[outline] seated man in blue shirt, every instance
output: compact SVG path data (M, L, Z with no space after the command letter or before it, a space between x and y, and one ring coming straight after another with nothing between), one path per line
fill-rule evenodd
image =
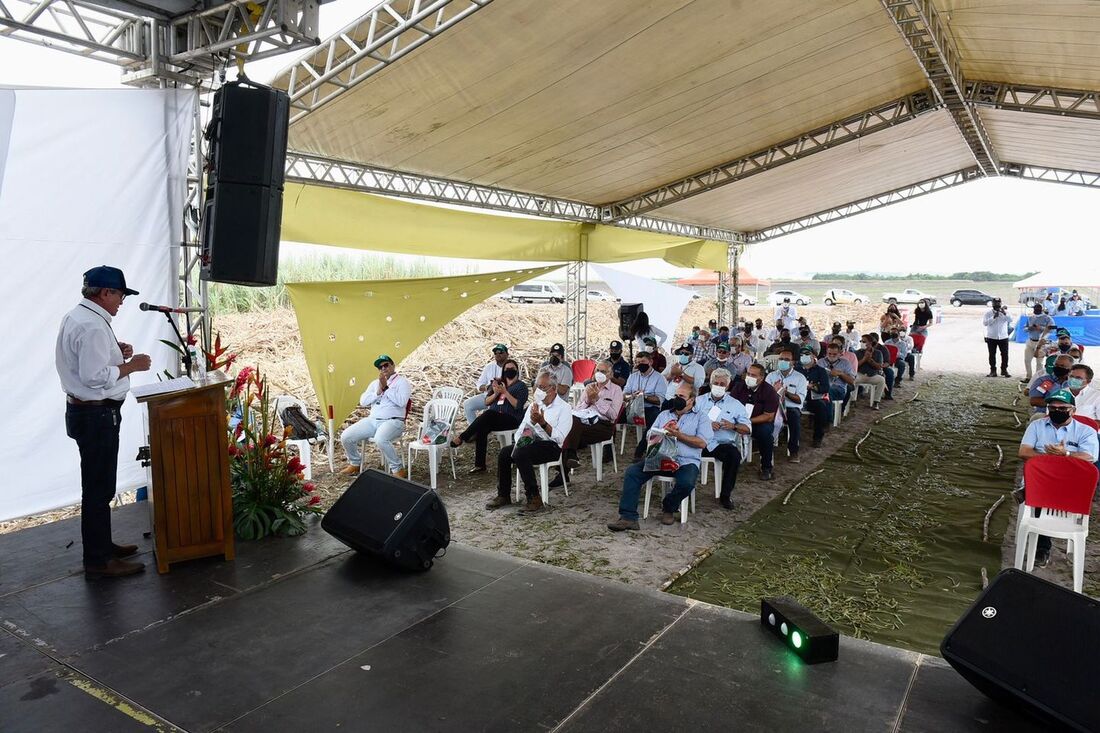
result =
M811 414L813 422L813 447L821 447L825 431L831 423L832 415L830 373L817 364L814 351L810 348L803 347L800 352L798 364L794 368L806 378L807 386L807 394L804 402L805 410Z
M1075 408L1075 398L1069 389L1058 389L1045 397L1047 412L1045 418L1033 420L1027 427L1018 452L1020 458L1026 460L1039 455L1059 455L1095 463L1100 459L1100 447L1096 430L1073 419ZM1050 537L1039 535L1036 553L1036 565L1044 566L1049 562L1051 542Z
M829 378L829 395L831 400L845 406L854 388L856 373L850 362L841 356L846 350L842 339L835 339L829 345L826 352L826 356L818 361L818 365L827 371Z
M728 369L718 368L711 373L709 394L700 394L697 409L710 420L714 437L708 444L702 455L707 458L714 458L716 462L721 464L722 471L719 503L727 510L733 510L732 493L735 487L739 466L742 460L739 436L751 434L751 424L746 407L727 393L732 379Z
M1069 373L1074 363L1073 358L1067 354L1047 357L1049 373L1045 372L1035 377L1029 386L1029 404L1035 408L1032 420L1038 419L1046 411L1046 400L1052 394L1066 387Z
M693 388L685 383L680 383L673 398L665 401L663 409L653 424L654 428L663 430L676 439L678 469L670 474L645 471L643 461L635 462L626 470L619 508L619 520L607 525L611 531L638 530L638 504L642 487L648 481L659 475L671 475L675 480L674 488L663 498L661 523L668 526L675 523L674 513L682 500L693 491L699 475L702 450L713 440L712 426L708 416L697 411Z

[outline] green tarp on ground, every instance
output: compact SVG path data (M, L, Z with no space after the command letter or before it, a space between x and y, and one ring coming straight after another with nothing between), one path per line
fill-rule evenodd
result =
M756 613L762 596L792 595L843 633L935 655L943 635L980 592L983 566L992 578L1001 568L1001 543L1009 521L1015 517L1015 503L1011 497L1018 466L1016 454L1022 430L1014 418L1012 402L1017 393L1016 381L946 374L921 387L917 400L907 404L914 389L898 392L899 400L882 410L885 420L873 425L871 434L859 447L861 461L852 450L862 433L824 462L824 471L805 482L783 506L784 492L723 541L711 556L672 586L670 592ZM999 497L1008 494L990 522L988 542L982 539L985 514ZM1023 403L1014 410L1026 422L1027 408ZM998 469L996 444L1001 446L1005 459ZM776 453L781 468L783 450Z

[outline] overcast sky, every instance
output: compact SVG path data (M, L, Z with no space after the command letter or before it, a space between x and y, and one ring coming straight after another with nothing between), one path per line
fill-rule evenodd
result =
M821 271L910 272L948 273L970 269L1020 273L1037 270L1050 263L1050 251L1059 251L1058 262L1071 265L1075 252L1088 259L1096 242L1095 212L1100 210L1100 190L1021 180L996 179L978 181L750 247L742 263L756 275L770 277L799 276ZM24 86L119 88L119 70L114 66L8 39L0 39L0 84ZM322 6L321 36L337 31L364 6L360 0L340 0ZM645 261L616 267L642 274L669 276L684 272L660 262ZM264 82L291 59L275 58L249 66L249 75ZM507 269L508 263L486 262L481 269ZM284 251L292 253L308 250L290 245Z

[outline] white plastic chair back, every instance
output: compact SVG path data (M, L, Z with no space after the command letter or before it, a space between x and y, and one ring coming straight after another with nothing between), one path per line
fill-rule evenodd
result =
M279 395L274 400L275 421L281 432L285 427L282 418L283 409L296 405L303 413L308 415L305 403L299 399L289 395ZM311 460L311 449L309 440L288 440L288 445L297 448L304 468L303 476L306 481L311 480L312 475Z
M444 386L433 388L431 395L432 400L439 399L449 399L457 402L461 402L465 396L465 392L458 387Z

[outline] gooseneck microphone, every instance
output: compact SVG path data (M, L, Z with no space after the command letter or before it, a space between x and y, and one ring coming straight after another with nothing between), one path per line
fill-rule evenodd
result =
M143 302L139 304L140 311L150 311L168 314L174 314L199 313L203 312L203 308L175 308L162 305L156 305Z

